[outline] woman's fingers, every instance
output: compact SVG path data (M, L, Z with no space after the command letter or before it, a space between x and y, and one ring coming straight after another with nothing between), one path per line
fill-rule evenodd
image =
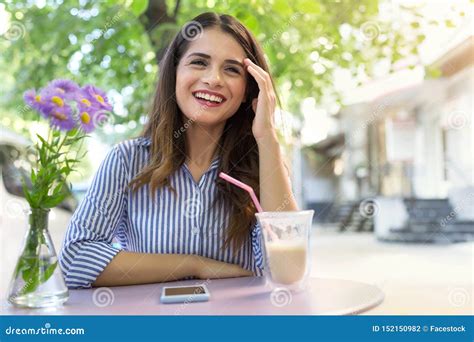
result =
M247 71L253 76L257 83L259 87L260 91L262 91L266 92L268 88L266 79L264 77L260 72L255 69L252 65L248 65Z
M254 63L248 58L247 58L243 61L245 62L251 67L257 71L259 75L261 75L262 78L265 79L266 83L270 82L271 85L271 82L270 75L263 69L261 67Z
M275 104L276 102L276 97L273 88L270 76L267 72L247 58L245 60L248 66L247 69L249 73L253 76L256 81L258 85L260 90L268 96L270 103Z

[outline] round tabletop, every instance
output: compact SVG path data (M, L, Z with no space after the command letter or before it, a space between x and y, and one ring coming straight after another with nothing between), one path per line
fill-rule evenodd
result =
M297 293L291 292L285 289L273 288L264 277L246 277L229 279L191 280L154 284L70 290L70 297L63 307L51 309L26 309L16 308L4 301L0 312L5 315L189 315L343 315L356 314L370 309L380 304L384 298L383 292L376 286L354 281L338 279L310 278L308 289ZM206 302L171 304L164 304L160 302L161 291L164 286L196 285L205 283L210 293L210 300Z

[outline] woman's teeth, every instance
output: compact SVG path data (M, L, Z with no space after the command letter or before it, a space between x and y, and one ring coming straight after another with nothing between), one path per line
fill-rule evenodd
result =
M223 98L219 97L220 96L211 95L204 93L202 93L199 92L194 94L194 96L197 98L205 99L205 100L213 102L220 103L223 101Z

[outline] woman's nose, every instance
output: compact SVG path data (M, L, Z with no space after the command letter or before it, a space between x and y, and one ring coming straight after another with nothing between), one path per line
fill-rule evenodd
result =
M216 69L210 69L208 73L204 76L203 81L205 83L211 87L216 87L220 86L222 82L221 78L220 71Z

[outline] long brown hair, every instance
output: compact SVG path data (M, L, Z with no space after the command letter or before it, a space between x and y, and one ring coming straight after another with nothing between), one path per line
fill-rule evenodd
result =
M199 34L200 30L216 27L229 34L241 45L247 57L269 73L262 49L252 34L233 16L206 12L192 19L172 40L159 67L159 76L152 108L142 135L151 139L151 153L149 162L131 182L130 186L134 191L146 184L150 184L151 193L166 185L175 193L167 178L179 168L186 160L186 147L184 134L178 134L184 125L182 113L177 104L175 91L177 66L190 44L189 34ZM218 169L251 186L259 197L259 151L251 128L255 115L252 109L252 100L258 96L258 85L250 75L247 80L246 99L234 115L227 120L219 142L217 152L220 158ZM229 209L230 217L224 247L233 246L235 251L240 248L248 237L250 228L255 222L255 208L247 192L216 177L217 195L215 205L218 199Z

